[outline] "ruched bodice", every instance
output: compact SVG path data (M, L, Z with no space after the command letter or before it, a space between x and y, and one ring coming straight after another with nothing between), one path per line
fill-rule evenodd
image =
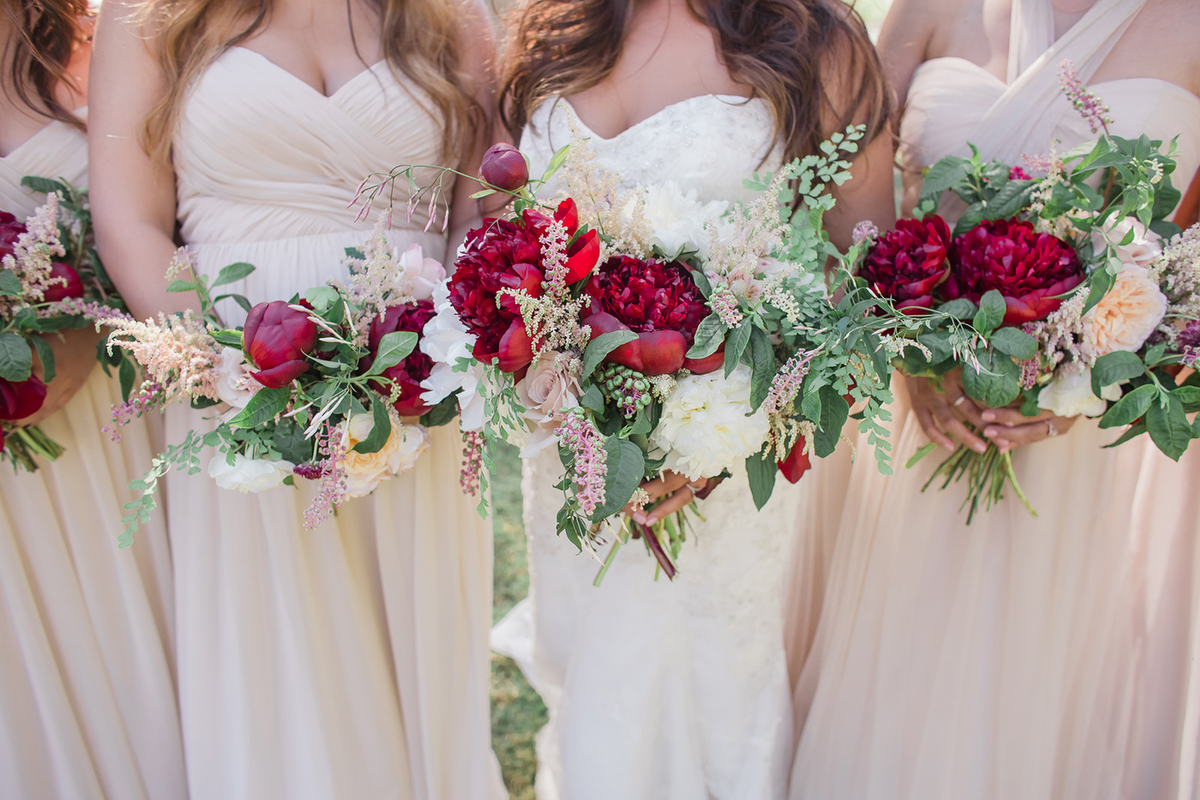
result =
M76 187L85 186L87 177L87 141L83 132L62 122L54 121L44 127L6 156L0 159L0 209L22 218L27 216L44 201L44 197L32 192L21 184L21 180L28 175L65 179ZM85 115L83 109L76 114Z
M278 238L368 232L376 219L359 220L351 207L360 184L372 173L385 172L396 164L436 164L441 161L442 121L426 109L431 105L424 95L383 61L370 66L328 97L253 50L234 46L217 59L199 79L184 110L173 148L178 187L178 213L184 240L193 245L259 242ZM408 236L425 246L428 255L441 259L444 236L420 233L426 221L424 206L415 211ZM375 201L373 212L387 213L387 192Z

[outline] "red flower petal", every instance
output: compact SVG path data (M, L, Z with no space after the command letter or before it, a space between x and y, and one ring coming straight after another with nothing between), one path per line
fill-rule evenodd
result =
M531 363L533 357L532 344L522 320L514 320L499 342L499 369L504 372L514 372Z
M567 284L573 284L587 277L597 264L600 253L600 245L597 232L593 230L589 230L580 236L570 247L567 254Z
M302 360L284 361L269 369L251 374L259 383L268 388L282 388L288 385L294 380L307 371L309 365L307 361Z
M638 334L638 341L643 369L640 371L649 376L675 373L683 366L688 343L682 334L677 331L663 330Z

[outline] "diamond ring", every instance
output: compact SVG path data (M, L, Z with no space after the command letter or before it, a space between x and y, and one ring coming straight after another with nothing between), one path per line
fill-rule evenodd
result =
M1053 423L1051 419L1045 419L1044 421L1047 426L1047 432L1049 437L1053 437L1058 436L1059 432Z

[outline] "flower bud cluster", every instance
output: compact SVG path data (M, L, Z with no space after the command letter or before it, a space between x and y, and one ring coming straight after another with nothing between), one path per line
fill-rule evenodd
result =
M639 410L646 408L651 403L650 382L643 374L623 365L614 363L605 363L596 374L597 382L604 394L615 403L627 419L633 418Z

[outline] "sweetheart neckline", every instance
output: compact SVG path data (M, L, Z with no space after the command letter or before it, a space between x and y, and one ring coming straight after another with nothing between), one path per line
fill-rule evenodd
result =
M71 131L75 131L76 129L59 120L51 120L17 145L5 155L0 155L0 162L5 162L14 157L33 142L36 139L48 130L55 127L63 127ZM86 112L87 105L84 105L72 111L72 113L78 116Z
M754 101L763 102L762 98L737 95L709 93L690 97L671 103L639 121L634 123L611 137L604 137L592 129L580 116L570 101L565 97L561 96L557 99L565 105L578 123L592 136L602 142L608 143L616 141L632 131L648 123L675 108L689 104L699 100L716 99L723 102L727 100L742 101L724 104L734 107L743 107Z
M941 56L927 60L918 66L910 80L910 84L916 81L918 75L926 66L940 62L957 62L968 65L978 74L985 76L1003 90L1007 90L1010 84L989 71L981 65L962 57L956 56ZM1129 77L1112 79L1089 84L1088 89L1097 90L1101 87L1125 83L1133 83L1146 81L1164 85L1185 95L1200 107L1200 98L1187 89L1172 82L1161 78L1145 77Z
M330 94L326 94L293 73L273 61L262 53L241 45L235 45L226 52L238 51L249 53L268 65L276 71L291 79L295 83L307 89L320 98L331 101L335 99L349 87L368 75L374 75L377 67L386 64L386 59L380 59L354 75Z

